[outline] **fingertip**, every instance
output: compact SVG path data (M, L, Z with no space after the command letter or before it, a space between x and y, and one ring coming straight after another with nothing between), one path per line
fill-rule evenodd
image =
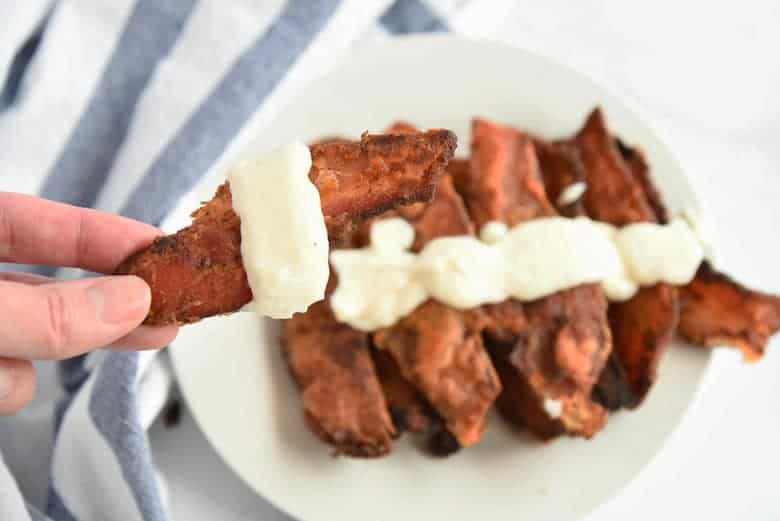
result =
M131 275L101 277L95 280L87 291L89 298L97 312L99 320L106 324L133 328L141 324L147 315L151 304L151 291L149 285L141 278Z
M13 414L19 411L33 400L35 393L35 372L31 361L6 358L0 358L0 415L8 415Z
M116 278L120 278L127 279L128 283L133 287L131 293L135 294L142 306L144 306L147 313L151 304L152 295L151 288L147 282L139 276L133 275L117 275Z
M136 296L140 313L142 316L139 324L145 320L149 313L151 307L152 295L151 288L145 280L135 275L124 275L123 278L127 278L131 281L130 283L133 287L131 294Z

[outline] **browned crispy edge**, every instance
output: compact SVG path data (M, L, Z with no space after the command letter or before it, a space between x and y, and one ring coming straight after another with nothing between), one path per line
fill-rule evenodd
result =
M780 329L780 297L752 290L743 286L728 276L713 269L708 262L704 262L700 267L694 279L687 285L680 288L681 313L678 331L683 338L692 343L709 347L724 346L732 346L740 350L747 361L755 361L761 358L770 337Z

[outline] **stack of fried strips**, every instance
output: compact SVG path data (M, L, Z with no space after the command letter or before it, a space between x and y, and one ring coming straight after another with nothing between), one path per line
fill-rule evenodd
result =
M564 434L589 438L605 426L610 410L638 407L654 382L659 361L674 335L701 346L731 345L741 350L747 360L759 359L770 336L780 328L780 299L743 287L704 262L691 283L681 288L663 284L643 288L629 301L608 303L598 285L581 285L526 304L513 300L461 312L430 299L391 327L369 334L337 321L326 299L282 324L282 350L291 372L301 389L305 421L312 431L342 454L371 458L391 452L394 439L404 431L425 435L432 453L448 454L478 442L484 432L486 416L494 402L504 419L544 440ZM331 244L340 247L365 247L371 223L389 216L405 218L415 229L414 252L436 237L475 234L487 221L499 221L511 226L546 215L585 216L619 226L637 222L667 222L668 216L642 153L610 134L601 111L596 108L573 138L549 142L520 130L481 119L473 120L470 160L452 159L456 137L445 129L420 132L406 123L393 124L384 135L364 135L359 142L331 138L311 146L313 164L310 177L319 190ZM240 258L240 221L231 208L229 186L223 184L214 199L195 212L192 225L129 258L118 271L138 275L149 282L154 296L148 324L182 323L237 310L252 299ZM581 181L588 187L582 198L571 203L559 197L566 187ZM338 283L332 275L328 295Z

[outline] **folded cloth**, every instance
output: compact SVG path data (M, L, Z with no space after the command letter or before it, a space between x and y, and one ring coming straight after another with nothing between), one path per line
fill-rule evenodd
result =
M444 16L422 0L280 0L271 2L203 0L89 0L52 2L36 0L0 5L0 17L19 21L13 32L0 35L0 189L25 192L76 205L89 206L159 225L176 201L207 173L219 168L310 80L334 64L354 43L375 35L446 30ZM0 518L62 521L111 519L157 521L168 519L145 432L166 402L173 378L164 358L151 353L105 351L62 362L58 369L61 388L43 395L22 415L2 420L0 438L0 451ZM29 423L36 423L41 437L29 436ZM75 270L61 270L59 276L82 276ZM56 407L45 398L60 394Z

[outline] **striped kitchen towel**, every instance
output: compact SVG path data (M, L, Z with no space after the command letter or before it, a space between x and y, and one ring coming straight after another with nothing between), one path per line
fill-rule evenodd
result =
M211 170L217 168L314 77L328 69L357 42L406 33L447 30L447 20L464 7L465 0L383 0L167 0L30 0L0 3L0 144L0 189L37 194L47 198L116 213L158 225L180 197ZM0 520L104 521L109 519L159 521L167 519L163 490L154 468L145 431L165 402L171 381L170 372L155 354L128 352L100 352L59 363L56 406L41 396L29 410L0 422ZM59 277L84 276L72 270L60 270Z

